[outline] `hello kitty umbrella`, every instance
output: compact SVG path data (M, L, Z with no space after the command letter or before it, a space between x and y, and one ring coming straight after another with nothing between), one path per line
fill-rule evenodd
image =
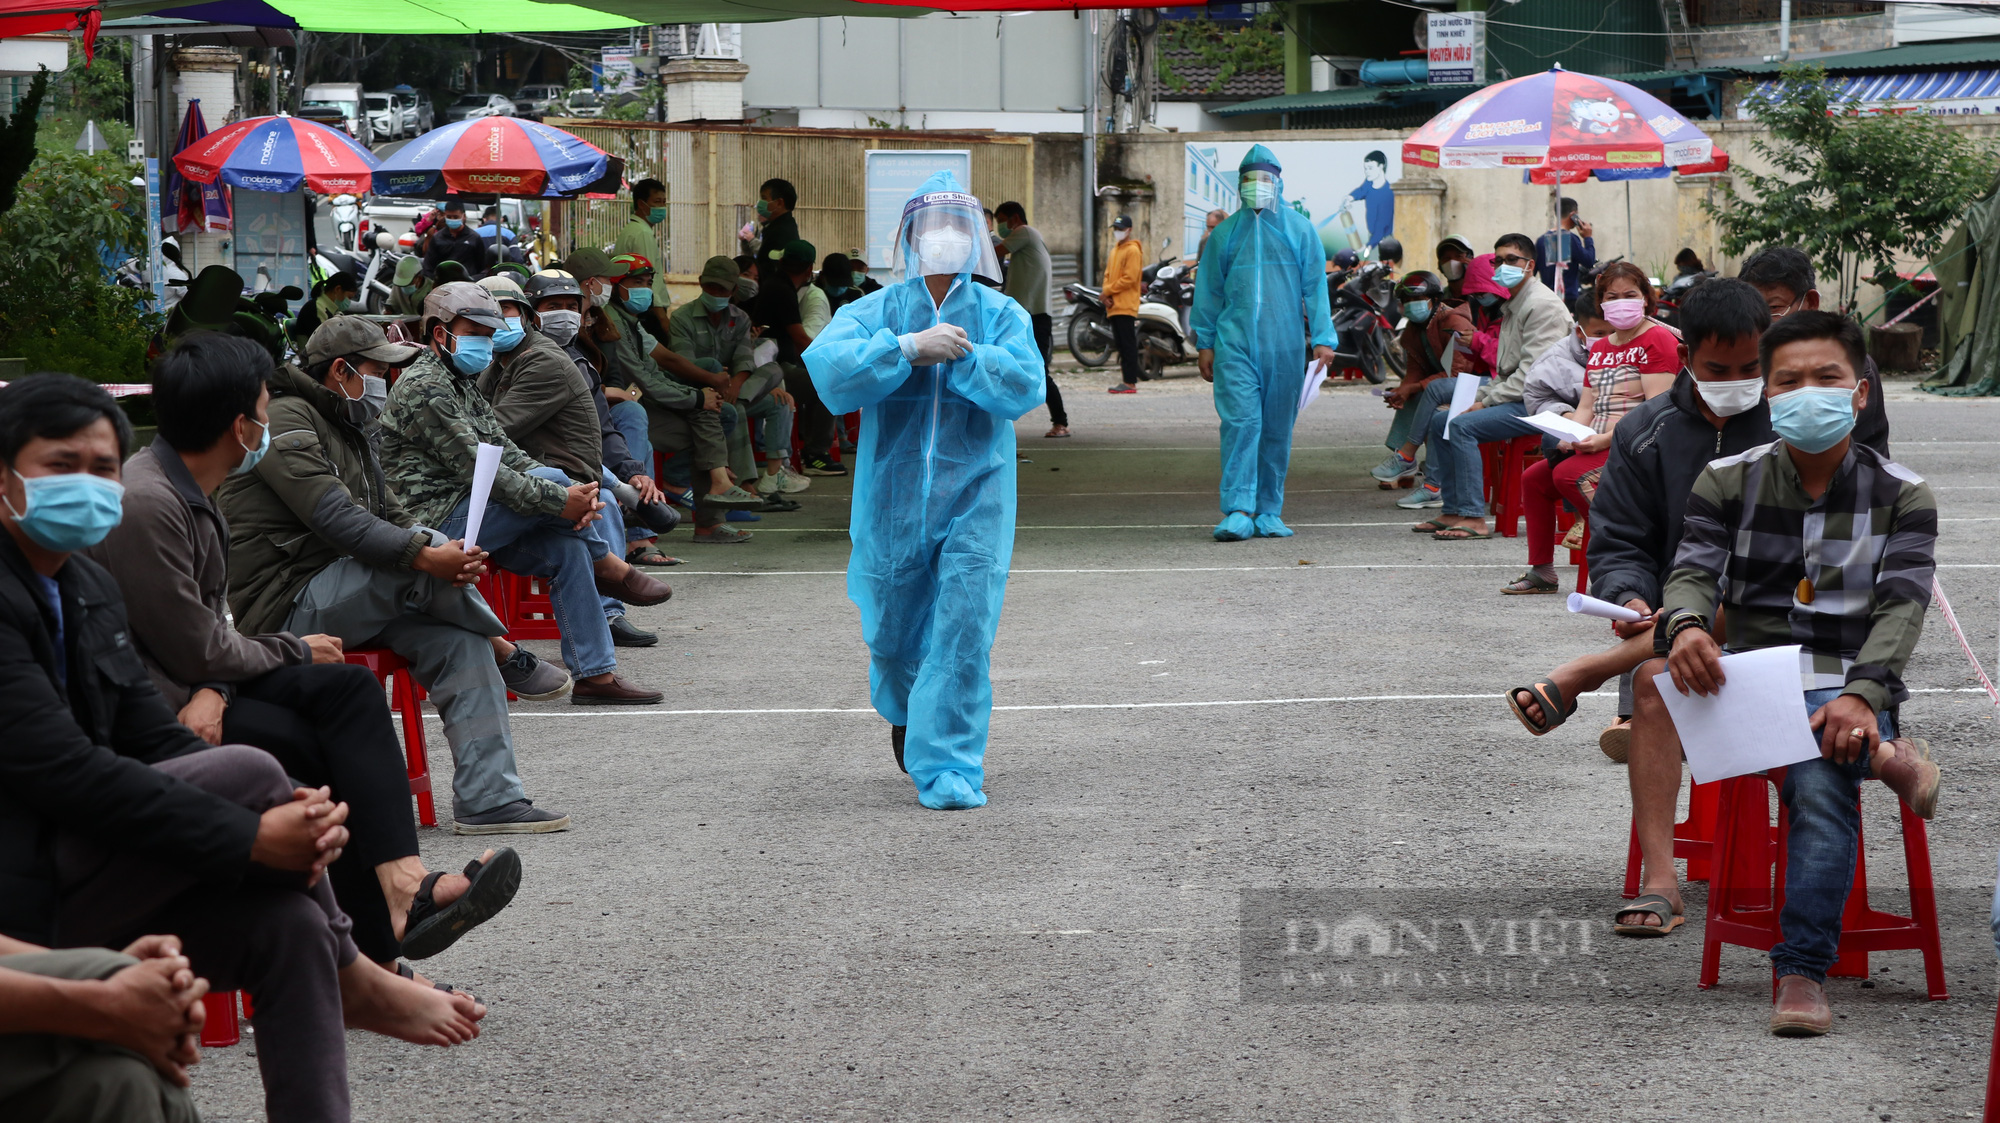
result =
M1541 170L1535 181L1551 183L1551 218L1556 217L1561 181L1574 182L1594 170L1625 172L1664 171L1709 163L1715 148L1704 132L1657 98L1625 82L1557 68L1490 85L1464 98L1425 124L1403 144L1403 163L1430 168L1517 168Z

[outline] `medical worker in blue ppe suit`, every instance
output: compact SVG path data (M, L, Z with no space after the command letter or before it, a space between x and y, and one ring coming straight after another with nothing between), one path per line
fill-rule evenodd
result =
M1214 384L1214 399L1221 423L1221 509L1225 517L1212 531L1219 542L1293 534L1281 519L1293 430L1304 383L1308 336L1316 358L1332 362L1336 335L1329 317L1324 248L1310 221L1284 203L1280 165L1267 147L1254 144L1239 166L1241 206L1211 232L1198 272L1191 318L1201 376Z
M1001 277L978 198L965 193L949 172L928 179L904 208L895 249L900 281L843 307L802 355L823 402L835 414L862 411L852 505L849 595L859 607L871 661L871 702L892 727L892 747L926 808L957 809L984 806L983 765L992 700L989 666L1011 555L1016 513L1015 420L1046 398L1044 367L1027 312L1016 301L971 279Z

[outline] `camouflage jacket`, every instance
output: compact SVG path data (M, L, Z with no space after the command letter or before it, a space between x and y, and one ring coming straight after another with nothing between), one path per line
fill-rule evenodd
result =
M427 526L442 527L455 508L469 493L478 443L495 444L503 449L501 464L490 499L524 515L560 514L567 499L566 489L554 482L525 474L540 465L509 438L491 404L477 391L476 376L461 377L430 351L406 368L392 389L380 421L382 433L382 463L389 482L415 519Z

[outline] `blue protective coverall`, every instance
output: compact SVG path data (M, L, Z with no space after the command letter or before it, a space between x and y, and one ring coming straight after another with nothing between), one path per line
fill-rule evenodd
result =
M1310 221L1284 202L1281 181L1275 198L1263 209L1240 207L1212 231L1198 274L1190 323L1199 349L1213 349L1214 400L1220 419L1221 451L1220 507L1226 517L1238 511L1257 515L1257 533L1286 532L1280 520L1293 431L1303 386L1308 345L1333 347L1337 337L1330 321L1323 246ZM1278 163L1268 148L1255 144L1242 160L1242 169Z
M1014 300L958 274L940 306L935 305L909 251L904 280L842 307L802 356L823 403L835 414L862 411L852 504L848 593L859 608L871 660L871 703L892 726L906 726L903 760L923 806L943 809L983 806L983 764L992 700L989 665L1010 562L1016 515L1015 419L1040 406L1046 393L1044 367L1028 313ZM973 346L956 361L913 366L899 346L898 335L929 329L942 321L962 328ZM938 173L918 193L961 190L947 173Z

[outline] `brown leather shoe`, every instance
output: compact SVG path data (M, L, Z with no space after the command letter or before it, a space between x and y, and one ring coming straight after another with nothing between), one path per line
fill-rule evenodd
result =
M1770 1019L1770 1033L1780 1036L1819 1036L1829 1032L1833 1018L1821 984L1802 975L1792 974L1780 977Z
M1940 769L1929 758L1928 743L1920 739L1899 739L1884 746L1894 748L1894 756L1886 758L1880 751L1871 761L1871 774L1885 783L1918 817L1929 820L1934 815L1940 782Z
M632 683L621 676L614 674L609 682L595 682L579 679L573 684L571 699L573 705L650 705L660 703L664 697L663 692L651 691Z
M670 599L672 591L669 586L635 567L627 566L622 577L614 578L594 573L596 589L599 593L633 606L647 606L656 605Z

